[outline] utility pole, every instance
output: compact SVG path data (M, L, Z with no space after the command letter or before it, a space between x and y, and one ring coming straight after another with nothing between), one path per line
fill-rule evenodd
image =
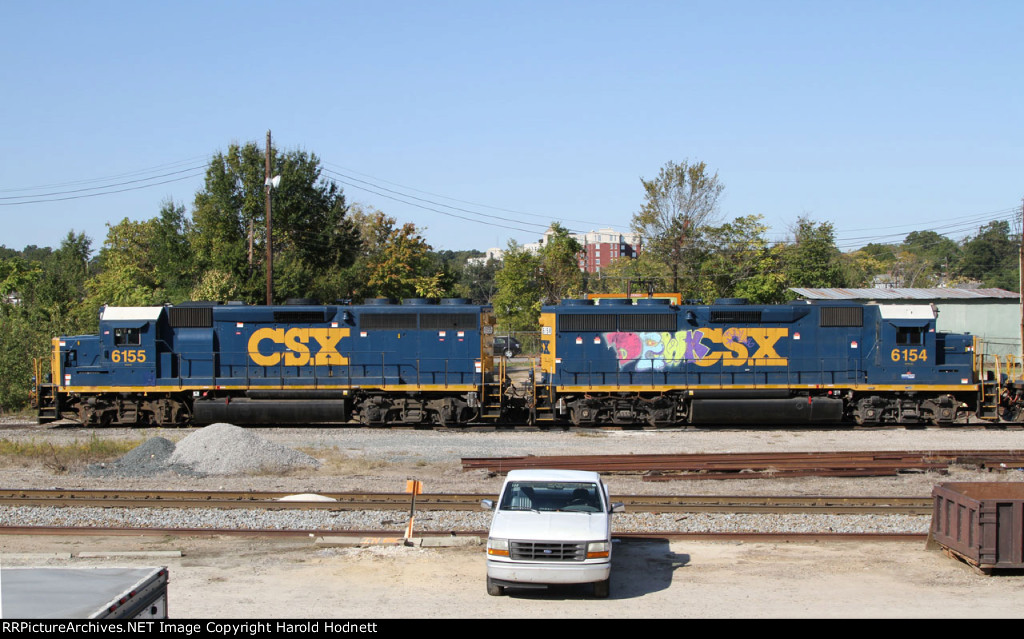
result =
M266 217L266 303L268 306L273 304L272 268L272 231L271 198L272 189L271 180L271 131L268 130L266 139L265 162Z
M1021 357L1022 373L1024 373L1024 198L1022 198L1021 217L1020 232L1021 230L1021 240L1019 260L1019 299L1021 314Z

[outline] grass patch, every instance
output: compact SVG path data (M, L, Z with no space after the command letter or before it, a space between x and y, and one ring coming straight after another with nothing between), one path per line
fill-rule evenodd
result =
M364 475L377 476L388 476L397 473L408 473L410 468L421 469L434 469L441 471L447 468L446 464L423 460L391 461L377 457L355 456L348 455L337 447L299 450L320 460L322 464L318 472L323 475L354 476Z
M142 440L115 440L103 439L94 434L84 441L77 439L70 443L56 445L51 442L23 441L12 441L4 438L0 440L0 461L5 465L38 463L55 472L62 473L75 466L116 459L141 444Z
M308 454L321 460L320 472L325 474L340 475L356 475L373 474L394 465L382 459L370 459L363 457L349 457L336 448L322 449L303 450Z

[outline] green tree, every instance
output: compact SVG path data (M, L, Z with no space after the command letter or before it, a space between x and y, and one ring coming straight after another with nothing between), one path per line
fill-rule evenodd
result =
M189 300L191 291L195 285L197 276L190 240L192 233L192 225L184 205L177 205L171 200L164 202L158 215L153 221L148 247L153 265L156 270L156 278L167 292L168 301L175 303Z
M784 281L780 267L781 257L779 249L770 246L765 236L768 228L760 215L738 217L732 221L719 226L706 228L705 234L708 250L701 268L698 290L702 299L709 302L717 298L738 296L747 298L753 301L766 303L778 300L784 292Z
M17 255L0 259L0 403L0 411L19 408L27 402L30 377L32 373L32 359L39 356L38 349L39 336L24 305L23 292L30 288L43 272L40 266Z
M632 228L641 238L644 252L653 260L664 265L670 276L672 291L684 293L684 297L696 297L700 269L707 252L704 238L706 226L714 222L718 212L718 200L725 187L719 181L717 173L712 176L703 162L677 164L670 161L660 171L656 178L649 180L641 179L645 194L645 202L640 211L633 216Z
M169 301L151 251L151 244L156 232L157 222L153 220L137 222L126 218L114 226L108 225L108 234L98 258L99 272L86 282L87 297L84 304L90 309L97 310L103 305L122 306L137 306L156 305Z
M20 299L23 291L32 285L42 272L41 267L37 264L28 261L16 255L8 258L0 258L0 297L14 299Z
M542 303L540 295L540 287L537 280L540 264L540 257L511 241L504 253L503 266L496 276L497 290L492 301L495 312L504 330L511 331L532 331L537 330Z
M817 223L805 217L801 217L797 220L794 240L784 251L784 273L789 286L796 287L820 288L844 286L843 271L840 261L840 251L835 247L833 225L829 222Z
M980 282L985 286L1016 290L1019 286L1019 262L1020 236L1011 235L1009 222L1005 220L996 220L980 228L977 235L964 240L960 257L957 264L957 274L964 278Z
M579 257L583 247L568 231L555 221L545 235L545 239L539 254L538 272L536 279L540 287L541 302L545 304L557 304L562 298L577 296L583 291L583 278L579 265Z
M455 290L458 295L469 299L473 304L486 304L491 302L497 290L496 277L502 266L502 261L491 258L482 263L468 262L464 264L459 273L458 280Z
M579 268L579 258L582 247L560 224L554 222L546 233L540 250L535 253L526 249L511 241L504 255L503 266L496 276L497 289L492 301L496 314L505 330L516 331L537 331L541 307L545 304L555 304L565 297L575 296L582 293L584 280Z
M902 244L903 248L920 256L933 264L937 271L945 266L946 262L958 254L959 248L956 242L931 230L910 232L905 238Z
M843 273L843 279L849 286L859 288L869 288L874 286L876 277L889 272L889 267L865 248L846 253L841 256L841 266Z
M47 373L52 336L85 333L87 327L95 325L96 320L82 312L81 300L84 281L90 269L90 241L86 236L69 233L57 251L32 246L6 260L0 260L0 280L5 293L0 294L0 399L0 410L20 409L27 403L34 359L39 359Z
M670 280L663 264L653 260L648 254L642 253L636 258L620 257L602 268L599 273L584 273L586 291L592 293L618 293L622 294L647 291L650 285L657 292L667 292Z
M28 400L31 377L33 373L33 359L42 355L39 350L40 333L32 323L30 317L10 301L0 298L0 330L3 336L0 340L0 411L19 409L25 406Z
M45 344L51 336L62 334L76 334L94 329L97 323L95 313L83 305L85 294L85 283L96 269L95 260L92 256L91 240L83 234L69 232L57 250L33 251L25 253L37 256L41 273L22 293L22 311L28 314L32 323L40 329L50 332Z
M440 297L446 294L447 277L443 267L433 260L430 247L413 223L399 225L396 219L378 210L356 208L352 216L352 221L360 239L360 250L348 276L348 296L355 299L382 297L398 299L412 297Z
M271 148L273 174L281 176L280 185L272 190L272 244L275 300L291 297L315 296L327 299L342 295L343 270L355 260L358 239L352 223L347 219L344 195L335 183L321 178L320 160L315 155L300 151L281 153ZM218 153L212 158L203 188L195 197L191 249L200 272L212 269L231 278L227 284L217 288L236 291L242 299L252 302L266 301L266 216L265 153L254 142L242 146L232 145L226 153Z
M890 278L894 286L915 287L929 287L938 285L947 279L950 262L956 261L959 248L955 242L933 231L927 230L910 232L897 250L897 259L890 269Z

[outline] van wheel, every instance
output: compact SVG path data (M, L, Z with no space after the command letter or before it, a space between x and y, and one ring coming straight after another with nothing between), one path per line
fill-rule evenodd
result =
M607 598L610 593L610 578L602 581L594 582L593 586L594 590L594 596L597 598Z
M487 591L488 595L493 596L500 596L504 594L504 587L497 584L489 577L487 577Z

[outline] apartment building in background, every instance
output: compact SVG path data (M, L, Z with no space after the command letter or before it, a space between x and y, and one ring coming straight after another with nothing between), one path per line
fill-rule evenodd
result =
M622 257L634 259L639 255L641 248L639 236L634 233L623 233L610 228L606 228L585 233L575 233L571 235L584 247L577 257L580 270L589 273L599 272L613 261ZM536 253L541 249L554 233L550 228L542 238L535 242L524 244L523 249ZM498 248L490 248L484 258L469 258L471 262L485 263L489 259L502 259L503 251Z

